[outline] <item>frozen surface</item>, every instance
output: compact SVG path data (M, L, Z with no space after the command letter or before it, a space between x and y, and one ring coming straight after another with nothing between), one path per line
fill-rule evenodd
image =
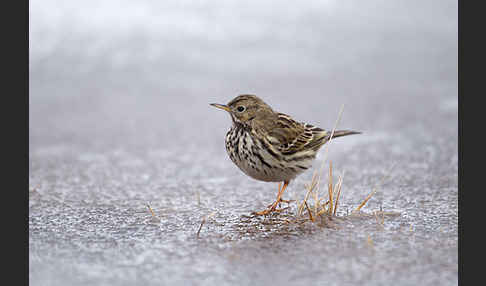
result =
M30 0L30 55L29 280L31 285L346 285L457 285L458 269L457 222L458 218L457 31L457 1L307 1L297 6L296 2L220 1L93 1L75 2ZM273 221L295 213L295 203L288 213L266 218L249 218L250 212L263 209L276 197L276 184L260 182L245 176L231 162L224 149L224 136L231 123L228 115L207 105L213 102L225 103L240 93L255 93L277 110L323 128L332 128L342 104L346 105L339 127L363 131L362 135L339 138L331 143L328 158L333 162L335 177L345 171L338 218L331 228L310 223L292 224ZM386 217L382 228L373 217L343 218L363 200L376 184L380 189L363 210L368 213L377 210L400 212L399 216ZM285 198L302 200L313 171L308 171L291 183ZM325 153L322 149L313 167L319 170ZM196 234L203 217L213 214L203 226L197 239ZM147 203L156 214L152 218Z

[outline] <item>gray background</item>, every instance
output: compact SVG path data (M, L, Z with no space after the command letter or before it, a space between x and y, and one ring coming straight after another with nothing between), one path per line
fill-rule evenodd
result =
M29 189L29 280L32 285L209 285L219 284L261 285L267 284L320 285L457 285L457 168L457 1L183 1L34 1L30 2ZM337 139L330 144L328 158L333 162L335 177L345 171L339 216L344 217L378 184L380 189L363 210L368 213L379 209L400 212L400 216L386 218L382 228L373 217L338 219L334 228L324 228L314 224L290 225L261 218L246 218L253 211L262 209L276 197L276 184L256 181L244 175L227 157L223 139L231 123L228 115L207 105L212 102L225 103L241 93L255 93L278 111L326 129L332 129L342 104L345 108L338 128L360 130L364 134ZM302 201L305 194L304 185L323 162L325 150L320 151L313 169L293 180L284 197ZM214 213L203 227L198 240L195 235L203 216ZM149 203L158 217L153 219L145 204ZM379 184L384 175L390 175L384 184ZM289 216L296 210L293 204Z

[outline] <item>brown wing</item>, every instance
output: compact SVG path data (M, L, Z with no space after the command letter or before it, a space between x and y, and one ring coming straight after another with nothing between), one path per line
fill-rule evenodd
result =
M278 113L278 119L272 130L269 130L269 136L275 138L274 143L281 153L288 155L307 149L311 149L318 148L326 142L326 136L328 132L320 128L307 124L297 122L287 115L286 114Z

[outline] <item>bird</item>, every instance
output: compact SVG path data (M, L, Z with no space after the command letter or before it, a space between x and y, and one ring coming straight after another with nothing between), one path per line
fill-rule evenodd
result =
M232 121L232 125L225 137L225 146L230 159L243 173L256 180L267 182L279 182L276 200L263 211L253 212L257 215L265 215L278 210L277 206L282 202L290 202L281 198L290 181L310 168L320 148L331 139L331 131L325 130L307 123L295 121L291 116L275 111L260 98L252 94L240 94L226 104L210 103L211 106L224 110L230 114ZM350 130L335 130L332 138L362 133Z

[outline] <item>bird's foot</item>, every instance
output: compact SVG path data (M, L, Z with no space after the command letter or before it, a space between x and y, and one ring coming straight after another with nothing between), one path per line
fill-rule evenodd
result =
M288 204L294 200L284 200L280 199L279 201L275 201L275 202L267 206L267 209L258 212L254 212L255 215L266 215L272 212L280 212L286 209L288 209L288 207L279 209L277 209L277 206L280 206L280 202L284 202Z
M294 200L286 200L280 199L280 200L271 204L267 206L267 208L271 208L274 204L277 205L281 206L280 205L280 203L284 202L283 203L291 204L289 203L296 201Z
M268 208L262 211L257 212L253 212L253 214L258 216L262 215L266 215L270 213L275 212L279 213L289 208L290 207L284 207L286 208L276 209L276 208L274 209Z
M283 187L281 187L281 183L279 183L277 196L276 201L268 206L267 205L267 209L258 212L254 212L255 215L266 215L272 212L279 212L283 210L289 208L277 209L277 205L278 206L280 207L280 203L285 201L288 205L292 200L285 200L281 199L281 197L284 191L288 185L289 181L284 181L284 183Z

